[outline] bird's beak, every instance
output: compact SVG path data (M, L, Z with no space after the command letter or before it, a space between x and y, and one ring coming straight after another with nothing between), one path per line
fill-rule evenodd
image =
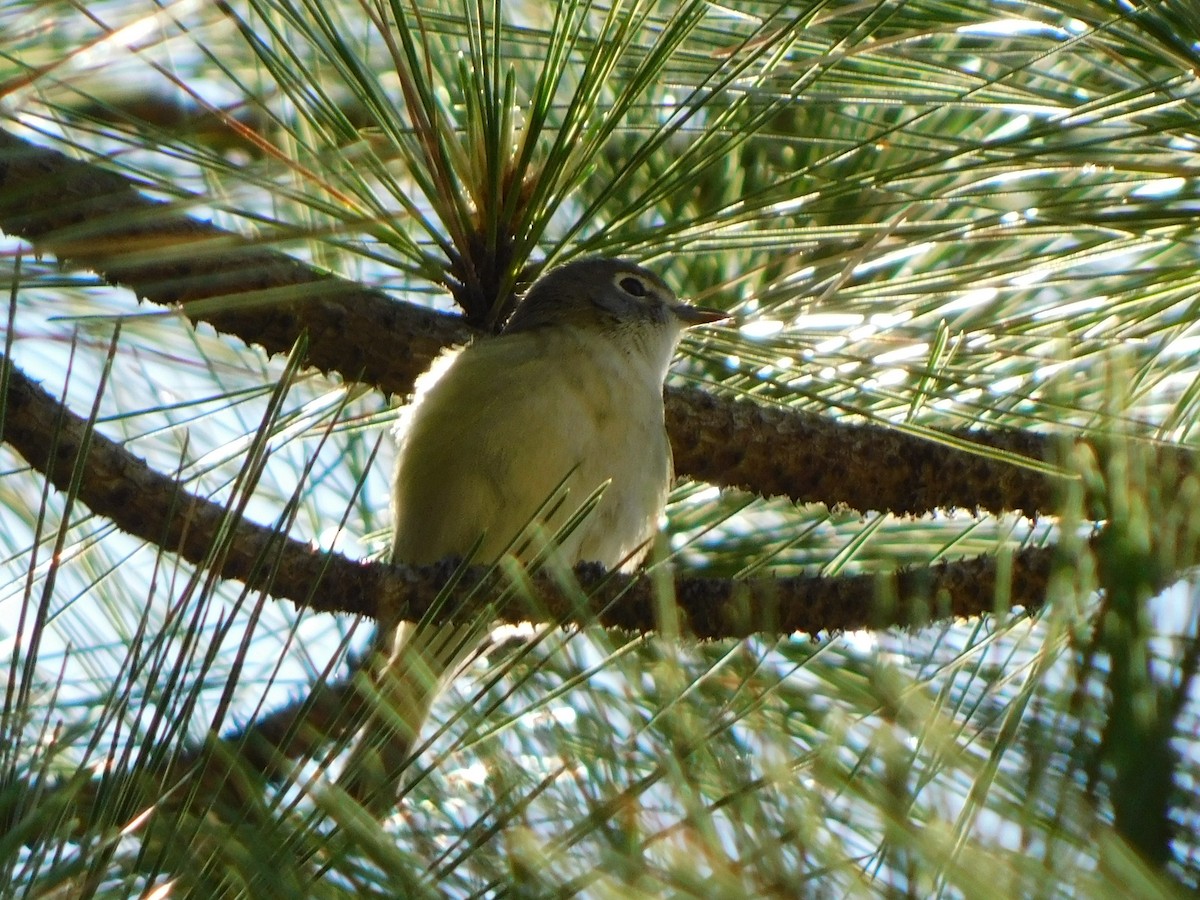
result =
M672 311L678 320L686 327L690 327L703 324L709 324L730 318L730 314L724 311L713 308L695 306L681 302L672 307Z

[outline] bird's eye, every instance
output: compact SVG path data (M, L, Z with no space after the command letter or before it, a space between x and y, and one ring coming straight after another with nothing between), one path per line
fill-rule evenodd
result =
M645 297L648 293L645 285L642 280L632 276L626 276L618 282L619 286L628 294L635 297Z

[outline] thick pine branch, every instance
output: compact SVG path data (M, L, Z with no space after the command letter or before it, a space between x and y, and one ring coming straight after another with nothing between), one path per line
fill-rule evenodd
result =
M404 303L341 278L313 270L286 254L257 246L146 197L123 176L28 143L0 129L0 228L63 260L95 271L112 284L125 286L154 303L180 306L194 318L274 353L286 352L307 331L309 364L402 396L442 347L468 339L472 333L460 319ZM715 397L698 390L667 390L667 423L678 471L720 486L739 486L759 495L913 515L953 507L1034 515L1052 510L1055 485L1040 471L886 427L851 425L796 411ZM1037 461L1051 458L1049 438L1029 432L981 431L951 433L983 448L997 447Z
M407 394L416 378L445 346L466 341L472 334L459 318L391 299L388 295L312 268L285 253L252 244L244 238L188 216L166 203L145 198L136 184L122 175L25 142L0 128L0 228L71 265L86 268L156 304L181 307L193 321L205 321L221 333L234 335L273 354L289 352L302 332L309 334L307 363L325 372L338 371L349 380L361 379L390 393ZM202 310L188 305L207 300Z
M699 479L726 487L739 487L764 496L785 496L797 502L821 502L832 508L843 505L859 511L883 511L907 516L954 508L995 512L1019 512L1031 517L1054 511L1063 480L1020 462L1046 460L1067 449L1070 438L1062 437L1063 447L1055 447L1053 436L1013 430L961 430L932 432L930 439L888 426L839 422L813 413L745 402L730 402L696 389L668 390L666 405L677 469ZM991 449L1019 458L1012 463L984 454ZM962 444L974 445L979 451L960 449Z
M757 633L790 634L918 624L934 618L972 616L993 610L998 596L1013 606L1036 608L1043 603L1053 549L1027 549L1014 555L1010 584L996 576L1004 567L995 557L982 557L905 570L885 576L763 578L741 581L683 577L674 586L683 632L702 639L740 637ZM190 494L179 482L150 468L145 462L102 434L88 431L88 422L66 409L18 369L9 366L2 438L62 491L68 488L81 451L85 451L78 500L128 533L154 543L198 565L206 565L231 513L227 507ZM439 593L455 569L448 564L419 568L353 561L339 554L320 552L262 525L237 520L220 565L220 574L310 609L379 616L382 610L405 619L471 614L468 600L479 578L497 577L480 570L461 580L448 602L439 602ZM609 574L585 564L574 573L589 599L587 608L578 607L578 590L541 575L530 583L526 597L496 611L496 620L517 623L530 620L599 624L635 632L659 630L653 578Z

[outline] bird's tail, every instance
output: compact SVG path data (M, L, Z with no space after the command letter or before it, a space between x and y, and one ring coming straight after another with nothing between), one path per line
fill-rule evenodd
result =
M362 691L368 695L371 710L358 738L346 760L338 785L376 816L384 814L395 804L405 772L411 763L422 729L439 694L478 653L487 633L477 626L443 627L424 627L408 621L391 630L393 639L377 640L375 658L380 662L369 667L369 681Z

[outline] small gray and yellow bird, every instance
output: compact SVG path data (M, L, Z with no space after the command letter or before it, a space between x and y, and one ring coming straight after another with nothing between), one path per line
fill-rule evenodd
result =
M673 479L672 456L664 425L663 383L684 328L727 318L724 312L685 304L657 275L627 260L587 258L555 268L533 283L500 334L442 354L416 382L415 395L397 427L398 448L393 491L393 561L417 565L473 553L472 562L487 565L509 552L524 560L549 551L562 563L597 562L608 568L634 569L647 553ZM391 709L372 716L347 761L341 785L376 812L394 804L400 774L440 688L475 653L491 622L421 629L413 623L380 622L380 656L387 657L374 682ZM598 489L600 498L575 527L555 535Z

